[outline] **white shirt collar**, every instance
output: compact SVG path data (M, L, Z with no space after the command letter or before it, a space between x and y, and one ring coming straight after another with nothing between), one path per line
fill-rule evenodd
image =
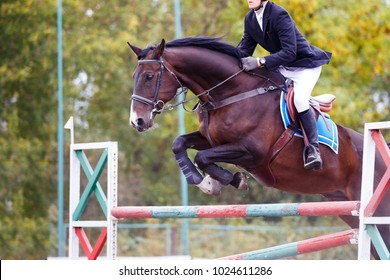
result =
M260 26L261 30L263 30L263 16L265 8L268 3L268 1L264 3L262 8L261 8L256 11L254 11L256 15L257 20Z
M264 12L265 8L268 3L268 1L267 1L262 5L264 6L256 11L255 12L258 17L263 17Z

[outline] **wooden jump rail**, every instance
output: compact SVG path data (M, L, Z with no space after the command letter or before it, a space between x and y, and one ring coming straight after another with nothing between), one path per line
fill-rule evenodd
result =
M302 203L268 204L236 205L193 206L149 206L144 207L140 206L118 207L111 209L112 216L119 219L130 218L128 219L151 218L227 218L260 217L302 216L316 216L349 215L359 216L360 201L348 201L346 202L322 202Z
M229 256L220 258L218 259L225 260L272 260L295 256L300 254L309 253L351 244L356 244L358 235L358 229L352 229L344 231L321 236L301 241L291 243L254 251Z

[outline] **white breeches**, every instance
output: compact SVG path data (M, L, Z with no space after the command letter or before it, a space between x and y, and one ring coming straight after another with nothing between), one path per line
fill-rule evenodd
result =
M295 91L294 99L294 103L298 113L305 111L309 109L309 99L314 88L321 74L322 66L315 68L289 68L281 67L277 70L285 77L291 79L294 83L294 93Z

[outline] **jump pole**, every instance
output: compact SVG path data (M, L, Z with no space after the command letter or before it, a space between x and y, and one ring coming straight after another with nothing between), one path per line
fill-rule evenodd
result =
M344 231L321 236L297 242L281 245L260 250L253 251L241 254L238 254L220 258L218 259L225 260L274 260L298 255L308 253L324 250L350 244L357 244L358 229L352 229Z
M316 202L308 203L264 204L240 205L225 205L203 206L159 206L141 207L143 206L116 207L111 210L111 215L116 218L121 219L126 218L130 219L147 218L228 218L261 217L301 216L313 216L358 215L360 207L360 201L347 201L345 202Z

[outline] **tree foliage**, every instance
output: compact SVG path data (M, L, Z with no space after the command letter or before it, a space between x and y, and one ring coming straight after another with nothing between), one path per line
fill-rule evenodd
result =
M56 105L55 91L56 87L55 69L56 61L56 31L54 27L56 23L55 2L45 3L34 1L1 1L0 6L0 89L0 211L0 239L1 245L0 258L13 258L18 259L43 258L47 257L49 248L49 222L48 211L49 205L55 201L56 171L55 157Z
M179 172L171 152L171 144L178 131L178 117L175 111L158 116L156 128L144 134L138 133L128 125L130 98L133 86L131 75L136 66L136 58L126 45L127 41L140 47L175 38L174 0L155 0L151 1L131 0L106 1L98 0L64 0L63 7L64 118L74 115L76 122L76 142L115 140L119 142L120 156L120 204L147 205L181 204ZM0 6L0 127L0 258L42 259L55 250L53 243L56 206L56 106L57 98L56 1L2 0ZM335 107L331 115L340 124L361 131L365 122L387 120L390 116L390 50L390 9L384 0L365 1L364 5L358 1L281 0L276 2L289 10L301 31L311 43L333 53L331 63L323 67L323 72L313 94L332 93L337 96ZM200 0L181 1L183 36L201 35L224 36L224 40L237 45L242 35L244 17L248 10L246 1ZM254 181L251 191L243 195L233 190L226 190L220 198L208 197L190 185L190 204L256 203L285 201L314 200L321 198L287 194L258 186ZM196 130L198 125L195 113L185 113L186 131ZM255 54L262 55L267 53L258 47Z

